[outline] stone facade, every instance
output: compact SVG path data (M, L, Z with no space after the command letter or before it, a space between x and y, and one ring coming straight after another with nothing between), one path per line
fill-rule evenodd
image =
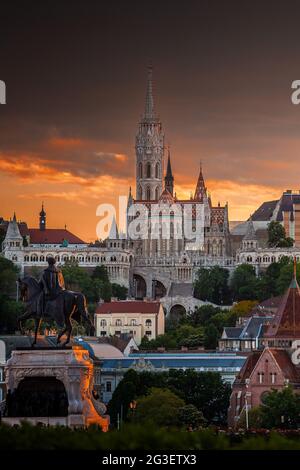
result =
M95 409L95 401L92 396L93 376L93 363L87 350L75 345L72 350L60 350L56 349L36 350L27 350L13 351L11 357L7 362L5 369L6 384L8 391L16 390L21 382L28 377L43 378L54 377L64 385L68 400L68 417L64 420L61 418L57 420L53 419L52 421L72 427L84 427L93 424L98 424L104 431L108 431L109 421L109 417L105 415L105 407ZM25 417L12 418L8 417L2 419L9 424L15 424L16 420L20 421L27 418ZM41 422L44 420L40 417L36 417ZM102 414L98 414L101 408ZM33 417L29 420L33 421Z

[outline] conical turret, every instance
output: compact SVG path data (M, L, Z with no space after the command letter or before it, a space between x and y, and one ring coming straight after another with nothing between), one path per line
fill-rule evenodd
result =
M169 191L172 196L173 196L174 184L174 178L172 174L171 164L170 155L170 147L168 150L168 156L167 169L165 179L165 189Z
M207 195L207 189L205 185L204 179L202 171L202 163L200 163L200 171L199 175L195 192L194 196L194 200L196 201L203 202Z

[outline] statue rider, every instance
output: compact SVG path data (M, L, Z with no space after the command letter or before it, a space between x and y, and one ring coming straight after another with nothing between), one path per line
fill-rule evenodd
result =
M43 309L45 314L51 314L52 310L62 305L63 301L61 293L65 290L64 280L63 275L60 269L55 266L56 260L52 257L47 257L48 266L43 272L41 279L40 284L43 290Z

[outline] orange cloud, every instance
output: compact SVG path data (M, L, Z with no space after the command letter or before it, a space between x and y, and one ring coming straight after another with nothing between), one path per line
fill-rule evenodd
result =
M48 143L52 146L61 149L67 149L76 147L76 148L85 146L87 143L87 141L81 139L75 138L70 138L54 137L50 139L49 139Z

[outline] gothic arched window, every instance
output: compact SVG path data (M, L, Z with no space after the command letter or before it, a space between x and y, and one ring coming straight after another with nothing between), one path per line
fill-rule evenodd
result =
M142 178L143 176L143 171L142 162L140 162L139 165L139 177Z
M146 200L151 200L151 190L149 186L148 186L146 190Z
M160 177L160 167L159 163L156 163L155 170L155 177L158 178Z
M149 163L147 163L147 170L146 175L147 173L147 178L151 178L151 164Z
M159 198L159 189L160 188L156 187L155 192L155 200L158 200Z
M139 186L138 195L138 199L142 200L143 196L142 195L142 188L143 187Z

